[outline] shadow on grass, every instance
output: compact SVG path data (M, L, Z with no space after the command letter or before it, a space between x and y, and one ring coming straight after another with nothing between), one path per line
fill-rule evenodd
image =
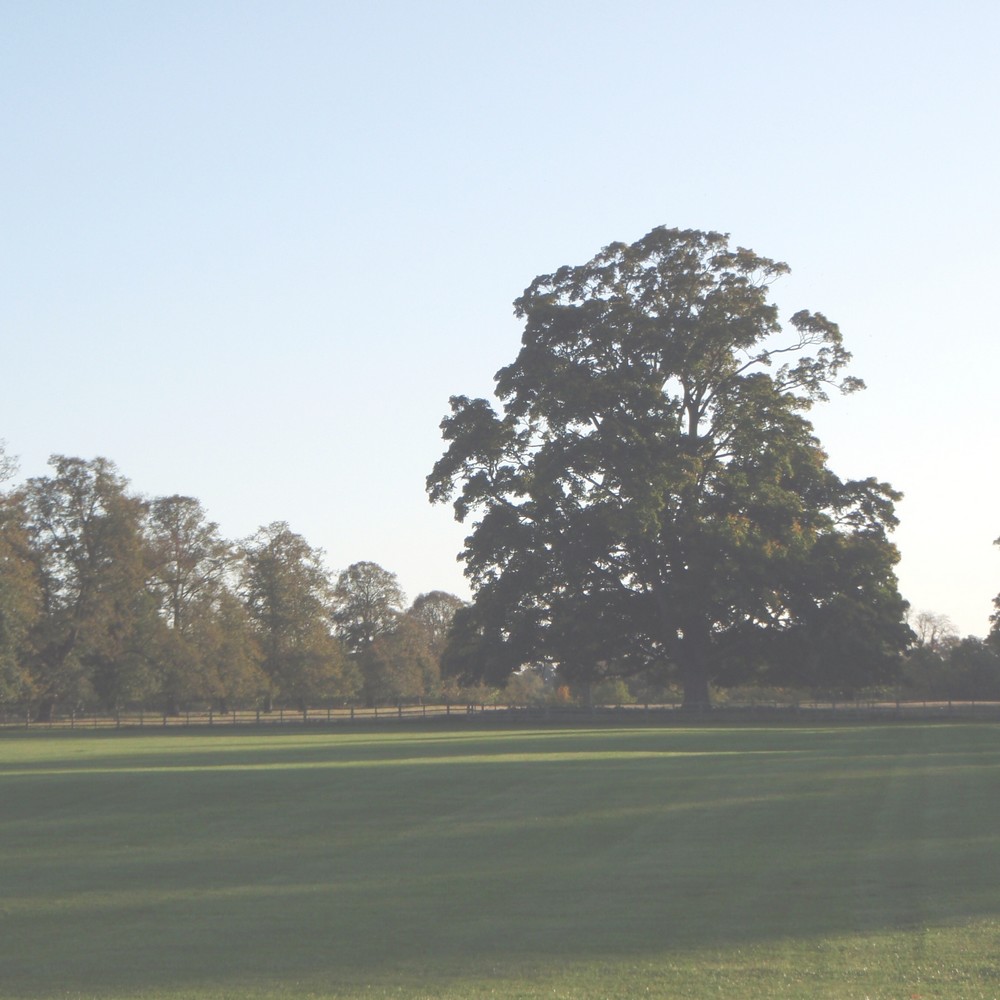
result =
M0 777L1 964L3 997L133 995L141 991L193 991L205 983L364 983L389 981L403 970L439 982L490 967L538 968L588 959L656 956L685 950L949 924L1000 913L1000 870L995 835L1000 814L1000 761L993 728L890 728L837 731L584 732L506 736L346 738L247 741L241 746L187 744L182 771L161 770L164 754L147 746L85 755L85 770L50 757L41 771ZM320 766L335 759L358 767Z

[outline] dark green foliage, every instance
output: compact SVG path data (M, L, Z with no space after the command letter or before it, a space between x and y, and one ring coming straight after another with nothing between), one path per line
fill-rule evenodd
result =
M501 413L485 400L454 397L441 429L449 447L427 480L431 501L453 500L458 519L475 518L462 557L476 596L472 607L456 616L455 645L446 660L465 676L498 680L527 661L548 660L574 679L669 668L680 677L688 705L706 704L710 683L770 675L850 688L890 676L910 637L893 570L898 554L887 538L899 494L874 479L842 481L833 473L804 413L830 389L851 393L862 384L840 373L849 359L836 326L820 313L797 312L785 337L767 289L788 267L729 244L721 234L660 229L632 245L611 244L589 263L537 278L514 305L525 327L518 359L495 375Z
M1000 648L989 639L968 636L962 639L954 638L937 648L927 645L918 646L908 653L902 672L901 687L903 697L908 699L936 701L954 700L959 701L1000 700Z

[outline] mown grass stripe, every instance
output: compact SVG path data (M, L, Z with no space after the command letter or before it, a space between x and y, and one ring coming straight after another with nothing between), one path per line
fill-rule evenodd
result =
M950 726L768 727L387 734L205 737L133 735L0 741L0 997L21 1000L62 997L163 1000L400 997L694 997L736 994L758 997L973 997L998 995L1000 947L1000 727L983 724Z

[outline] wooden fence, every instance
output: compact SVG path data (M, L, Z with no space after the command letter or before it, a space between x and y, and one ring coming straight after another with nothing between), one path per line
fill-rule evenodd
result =
M591 708L559 705L521 706L497 704L474 704L404 705L389 707L312 708L304 711L280 707L269 712L259 709L242 709L225 712L195 711L167 714L138 709L114 713L60 713L47 720L34 720L28 712L0 711L0 731L17 729L73 731L129 729L178 729L200 727L314 727L386 724L427 720L505 724L566 723L596 721L630 723L675 723L694 719L704 721L851 721L965 719L1000 720L1000 702L887 702L861 701L857 702L813 702L791 705L772 702L725 704L704 712L683 710L678 704L600 706Z
M150 729L203 727L268 726L316 726L341 723L387 722L393 720L462 717L501 710L498 705L411 705L387 707L359 707L311 708L304 711L287 708L277 708L271 711L260 709L241 709L223 712L207 710L161 713L138 709L111 713L81 712L57 713L47 720L34 719L26 712L0 712L0 728L58 729L62 730L115 729Z

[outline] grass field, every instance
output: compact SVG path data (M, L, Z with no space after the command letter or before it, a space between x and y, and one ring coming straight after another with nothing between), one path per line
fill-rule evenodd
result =
M0 998L19 998L474 998L791 997L814 998L1000 998L1000 727L988 724L896 725L835 727L708 727L326 732L0 735Z

